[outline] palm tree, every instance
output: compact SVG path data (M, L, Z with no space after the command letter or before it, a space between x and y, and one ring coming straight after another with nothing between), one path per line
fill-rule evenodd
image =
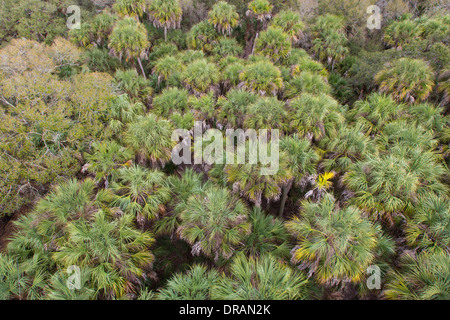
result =
M233 28L237 27L239 20L239 15L236 11L235 5L231 5L224 1L218 1L208 13L208 22L214 26L218 31L224 35L231 35Z
M180 28L180 26L182 15L182 10L178 0L151 0L148 6L148 13L150 21L152 21L154 26L160 28L164 28L164 38L167 42L167 30L170 28Z
M284 223L280 220L264 213L260 208L254 207L249 216L249 222L251 223L252 229L244 244L243 252L253 257L257 257L262 254L268 253L281 258L285 258L289 257L290 247L288 243L290 235L285 227Z
M366 133L368 131L367 126L360 122L358 122L354 125L342 124L321 140L319 144L322 149L326 152L323 162L323 166L327 171L339 169L345 172L351 164L357 161L363 160L368 154L376 154L377 152L376 146Z
M127 94L121 94L112 101L109 106L110 117L109 126L112 130L116 134L121 132L126 124L135 120L136 117L143 114L145 110L145 106L139 102L133 103ZM114 155L120 157L122 155ZM131 71L135 72L134 70Z
M222 72L224 81L224 86L225 90L230 90L234 87L238 85L240 82L240 78L239 80L240 73L244 70L245 64L244 60L236 59L238 60L234 59L230 61L229 62L227 58L223 59L225 65Z
M344 18L329 14L324 16L320 16L312 27L313 45L313 50L318 56L321 61L327 61L328 65L330 66L333 71L336 63L342 61L349 51L346 46L347 42L347 39L344 33Z
M294 182L299 183L304 176L305 175L311 175L315 173L316 169L316 164L319 159L319 157L315 151L311 147L310 141L305 139L300 139L298 135L294 133L294 135L281 138L280 143L280 148L287 157L288 167L293 174L291 179L283 186L283 190L279 212L279 216L282 217L286 201L290 190Z
M248 10L246 13L247 16L250 16L256 18L257 20L262 22L271 19L271 12L273 8L269 1L265 0L252 0L248 5Z
M73 179L55 186L54 190L37 204L35 210L41 223L39 231L49 236L49 240L55 240L60 237L64 237L64 229L68 222L76 218L90 215L94 211L108 203L111 199L112 195L110 191L101 189L95 192L96 185L92 179L87 179L80 181Z
M215 116L216 112L215 107L216 103L213 92L209 92L208 94L203 94L198 97L194 96L190 96L188 100L188 104L190 108L195 114L195 119L201 121L207 121L211 123L215 120Z
M293 98L303 93L308 93L317 95L321 93L326 94L331 94L331 87L323 76L309 71L304 71L295 76L286 84L285 95L288 98Z
M223 57L230 56L236 57L241 55L243 50L241 45L239 43L235 38L221 37L218 41L217 45L213 48L213 54L221 58Z
M295 271L269 254L264 254L257 258L246 258L242 253L234 258L230 267L230 274L219 279L218 284L212 288L212 299L229 300L289 300L306 299L308 296L307 287L308 281L304 275L298 271Z
M210 182L203 183L203 174L195 172L192 168L188 168L179 176L169 176L167 182L172 193L172 199L170 204L173 209L169 211L167 215L155 223L155 232L158 234L168 234L173 236L176 230L177 230L181 223L180 215L183 211L189 198L194 195L200 195L204 194L205 190L210 186Z
M318 201L328 194L328 190L332 187L332 179L335 178L336 173L332 171L330 172L325 172L319 175L313 175L309 177L306 181L302 181L303 184L310 184L313 177L313 184L314 188L308 191L305 195L305 199L312 197L313 200Z
M216 263L220 258L229 259L232 255L236 247L250 231L250 225L247 221L248 217L248 210L243 201L234 196L232 196L228 190L216 187L210 187L202 194L195 194L189 197L184 208L180 215L181 220L181 224L177 231L180 237L192 245L192 254L195 255L202 253L209 257L213 258Z
M303 33L302 31L305 27L300 18L300 15L294 11L288 10L283 10L276 15L272 21L271 25L279 27L289 36L292 43L298 43L301 37L303 37Z
M236 89L232 89L226 93L226 97L222 96L219 97L217 102L218 110L218 120L222 121L230 127L242 127L243 125L245 115L249 113L248 107L256 102L258 98L258 95L254 93L242 90Z
M311 72L311 73L320 75L325 78L328 78L328 72L324 66L318 61L313 60L307 52L303 49L295 48L291 50L290 55L283 60L283 65L290 68L290 72L293 77L307 71Z
M114 3L113 8L113 9L119 16L124 17L132 17L137 19L142 17L146 9L146 1L144 0L119 0Z
M53 257L58 265L66 267L77 264L80 268L91 267L91 282L98 293L109 298L119 298L131 291L142 283L143 276L150 268L153 256L148 249L154 240L151 234L147 232L140 232L134 228L133 223L134 217L128 214L124 214L118 218L114 219L109 211L99 210L88 218L82 218L69 222L67 226L67 241L60 247L58 251L53 253Z
M90 281L92 273L92 269L88 267L81 269L80 267L80 288L75 290L71 288L67 285L69 276L65 271L61 270L54 274L50 278L48 286L45 291L45 298L52 300L93 300L96 298L97 294L96 290L91 286Z
M259 37L255 41L255 45L254 54L260 54L269 58L275 63L285 58L289 55L291 48L291 43L287 34L283 32L282 28L270 26L266 31L262 32Z
M171 138L173 129L171 123L167 120L160 119L155 115L150 113L144 116L138 116L133 122L129 123L124 135L124 142L137 154L138 162L145 162L149 159L154 166L159 162L162 166L171 159L171 152L176 143Z
M129 69L125 70L117 70L114 76L117 83L122 92L126 93L134 100L140 100L145 102L149 101L152 94L153 90L150 86L150 81L139 75L135 69ZM142 104L134 106L137 108L144 107Z
M205 265L193 265L187 273L178 273L172 276L165 286L156 294L156 299L161 300L210 300L211 295L210 291L217 281L219 277L218 272L213 269L209 271Z
M256 28L255 32L250 33L249 31L253 29L252 27L253 21L248 24L246 34L246 39L247 45L246 54L250 48L253 55L255 41L258 40L259 32L267 27L268 21L272 18L271 14L273 7L268 0L252 0L248 5L248 9L246 12L246 16L253 19L256 19ZM252 43L250 40L253 38L253 33L257 33Z
M95 141L92 145L92 153L90 154L86 153L85 156L87 163L82 169L90 172L95 173L95 182L104 182L106 188L111 181L115 181L117 177L117 168L128 165L133 156L131 151L114 141L109 141L99 142Z
M426 100L432 91L434 84L434 73L432 68L424 61L419 59L402 58L390 63L382 70L375 75L375 80L379 86L379 90L382 92L392 93L397 100L413 103L417 100L422 101Z
M443 169L439 162L436 154L430 151L424 151L420 148L415 149L399 144L395 144L389 147L389 153L378 155L369 155L365 161L357 162L351 166L344 179L349 187L355 192L355 196L350 201L371 213L376 217L388 218L391 224L394 224L393 215L410 207L416 200L417 195L433 192L439 195L445 195L446 189L440 181Z
M213 63L209 62L205 59L200 59L192 62L187 65L184 71L181 76L187 88L193 90L197 94L202 93L200 92L206 93L210 89L215 86L217 86L219 81L220 81L221 77L218 67Z
M91 24L93 34L96 39L97 44L102 46L107 43L108 38L110 35L116 22L117 16L104 12L95 16Z
M165 214L165 205L170 199L170 190L166 184L166 177L164 173L156 170L149 170L138 166L134 165L128 168L122 168L118 170L118 181L112 184L112 190L116 193L112 204L121 208L125 213L129 213L136 217L138 222L142 224L145 219L156 219L161 214Z
M123 57L127 61L131 59L137 59L144 78L146 78L146 76L140 60L147 57L147 50L150 45L147 36L147 32L144 26L133 18L125 18L117 22L110 36L108 46L112 55L117 56L121 61Z
M310 275L314 274L315 279L321 284L333 286L342 283L357 283L362 281L366 273L367 267L373 263L376 257L379 244L384 237L381 232L381 228L363 217L362 212L355 207L350 207L339 209L335 204L334 198L328 193L319 203L303 201L301 215L295 217L287 223L288 230L297 238L298 244L292 252L292 262L301 264L302 268L308 268ZM384 249L393 253L393 248L389 246Z
M243 83L244 87L250 91L263 95L270 94L275 96L279 90L283 87L283 80L281 76L281 72L278 68L268 61L262 61L264 60L247 65L245 68L240 74L239 78Z
M401 270L391 272L389 281L384 292L385 296L389 299L404 300L448 300L450 297L450 256L445 252L435 253L424 252L415 256L408 254L403 254L401 261Z
M259 160L255 165L248 162L243 164L229 164L225 165L224 170L228 183L232 184L235 191L255 204L256 207L261 207L263 199L266 199L268 208L271 201L278 201L280 198L282 189L292 178L292 172L291 172L287 162L287 157L283 152L279 152L279 157L278 170L272 174L264 174L263 170L261 169L265 167ZM246 159L249 159L249 147L250 143L246 142ZM267 146L268 151L272 152L269 146Z
M153 112L160 116L167 117L171 114L176 111L183 113L188 111L188 102L189 94L186 89L172 88L168 88L163 90L161 94L155 96L153 100Z
M355 102L354 107L348 114L350 118L362 123L362 125L368 127L368 133L373 131L377 132L387 123L400 117L405 109L405 105L400 104L393 100L391 96L389 95L377 93L372 93L364 100L359 100Z
M212 24L207 21L201 21L192 27L187 36L187 44L189 49L197 50L201 50L206 53L212 52L214 48L217 44L217 42L219 35L217 31Z
M313 95L305 93L289 102L292 112L290 125L293 130L297 131L300 136L305 136L310 139L320 140L336 126L344 121L343 115L341 114L338 102L331 97L325 94Z
M157 60L154 67L153 72L158 75L158 83L159 83L163 80L169 80L170 77L182 71L184 66L178 58L172 55L165 55Z
M439 76L438 81L438 91L443 93L443 96L440 105L443 106L447 106L450 101L450 69L448 66L447 69L442 71Z
M450 249L450 210L447 204L449 199L440 197L434 194L428 194L419 198L413 217L409 219L406 228L406 236L409 246L423 250L425 249L431 252L443 251L448 253Z
M244 124L244 128L261 129L265 129L270 130L275 129L279 129L284 130L283 126L287 113L285 109L285 104L283 101L279 101L276 97L261 97L254 103L248 106L247 116L245 117Z
M384 35L384 41L392 47L400 49L402 48L402 46L408 43L413 42L419 38L421 30L418 24L414 21L407 19L399 21L394 21L385 28Z

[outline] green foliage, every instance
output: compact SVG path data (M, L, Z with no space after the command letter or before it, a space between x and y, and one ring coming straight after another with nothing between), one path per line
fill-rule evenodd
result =
M368 266L372 264L376 256L377 243L383 236L379 227L374 225L362 216L362 212L355 207L351 206L343 209L336 208L332 195L326 195L319 203L303 202L301 216L297 216L287 223L288 230L297 238L298 242L292 253L292 262L301 263L302 267L309 269L309 275L313 275L320 284L336 285L342 281L361 282L364 278Z
M432 90L434 85L432 68L424 61L420 60L406 58L402 58L393 62L392 64L389 64L375 76L375 80L379 84L381 92L385 92L392 93L397 100L413 103L417 100L422 101L428 97Z
M265 31L260 33L255 43L255 54L260 54L269 58L274 62L277 62L282 59L287 57L291 49L291 43L287 34L283 32L283 29L276 27L270 27Z
M6 0L0 4L0 21L2 21L2 25L0 29L0 38L1 42L7 42L14 38L24 38L41 42L51 43L55 37L66 35L67 31L66 22L67 18L63 13L72 3L67 1L55 0L48 1L34 0L22 0L18 1Z
M192 247L192 255L198 255L201 253L213 258L216 263L220 258L229 259L233 254L236 247L250 231L250 225L248 222L248 209L242 200L230 194L228 190L216 187L207 188L202 194L195 194L189 197L180 215L181 220L181 224L177 231L182 239L188 242Z
M215 64L207 61L206 59L198 59L188 64L185 69L181 76L188 89L190 89L196 92L206 92L209 87L217 85L221 78L220 72Z
M297 98L290 101L290 106L292 110L290 117L291 121L290 124L291 128L297 131L302 136L312 136L314 139L319 140L329 132L338 124L343 122L343 117L340 111L338 102L331 97L325 94L313 95L308 93L304 93Z
M235 10L235 6L231 5L224 1L219 1L214 5L212 10L208 14L208 22L214 26L220 33L230 35L235 27L239 24L239 14Z
M125 18L118 21L111 33L108 46L110 48L113 55L119 58L119 60L125 59L125 61L138 58L145 58L147 55L147 50L150 45L149 41L147 39L147 32L144 26L133 18Z
M219 275L217 271L213 270L207 270L206 266L200 265L195 265L185 274L175 274L168 282L164 288L160 289L156 296L157 300L209 300L211 295L210 291L213 285L217 282Z
M180 28L181 19L182 15L182 10L178 0L150 0L148 6L148 15L150 20L154 26L160 28L164 28L165 36L165 40L167 40L167 34L166 36L167 29Z
M2 134L0 160L1 188L0 211L4 214L10 214L46 191L46 184L55 181L60 181L65 177L74 175L81 167L77 159L94 140L107 138L112 134L104 128L108 119L107 108L114 95L112 79L109 75L101 73L78 74L69 79L62 80L52 73L57 70L57 63L74 63L78 56L78 51L66 41L56 42L51 48L28 40L14 40L11 44L0 51L1 66L0 71L3 103L1 107L2 117L0 128ZM18 55L18 51L23 52L22 56Z
M153 102L153 107L155 114L165 117L168 117L171 113L176 112L186 112L188 109L188 101L189 95L187 91L183 89L173 88L164 89L162 93L154 97Z
M271 63L266 61L260 61L248 65L244 69L240 74L239 78L244 84L245 88L252 92L254 92L263 95L267 94L276 95L277 91L281 89L283 85L283 81L281 77L281 73L279 69Z
M449 268L450 264L448 253L432 253L424 252L415 257L406 253L402 258L400 272L391 272L391 278L384 293L388 299L405 300L447 300L449 297L449 276L450 272Z
M236 89L232 89L227 93L226 98L222 96L218 98L217 104L219 109L218 119L227 123L231 126L236 127L242 127L245 115L249 112L248 110L249 106L253 104L258 100L258 96L254 93Z
M236 39L232 38L227 38L223 37L225 38L220 38L217 44L213 49L213 54L214 54L220 57L233 56L239 56L241 55L243 50L241 46L237 41Z
M302 273L292 270L288 265L281 263L271 255L265 254L257 258L247 258L242 254L235 257L230 267L230 275L222 277L212 291L212 299L235 300L294 300L307 298L307 279Z
M121 89L131 97L136 99L148 100L152 93L152 89L149 85L149 81L138 75L137 71L133 69L129 69L125 70L117 70L114 76L118 84L120 89Z
M118 169L117 176L117 182L113 182L111 187L115 194L114 200L111 204L115 205L125 212L137 217L138 222L142 223L144 218L151 219L155 219L165 212L165 204L170 200L170 193L169 189L166 185L166 178L164 173L156 170L148 170L139 166L134 165Z
M189 49L194 50L201 50L206 53L212 52L214 48L217 44L217 40L219 35L214 26L207 21L202 21L192 27L187 36L187 44Z
M448 205L447 207L448 199L446 198L440 198L433 194L423 196L419 200L412 218L408 222L406 229L407 240L410 246L431 251L442 251L447 252L450 244L450 213Z
M298 43L301 37L303 37L303 33L302 31L305 27L300 18L300 16L297 12L289 10L285 10L278 13L274 18L271 23L271 25L279 27L282 29L284 33L288 34L292 43Z
M334 15L328 15L324 16L320 16L312 27L313 45L313 49L321 61L326 61L333 71L335 64L341 62L349 52L348 48L346 47L347 39L343 32L344 26L342 18Z
M255 207L249 215L249 221L252 226L252 231L247 238L245 242L245 246L241 249L250 256L257 257L262 254L270 253L275 256L282 258L285 258L289 256L290 247L288 243L289 239L289 235L282 221L264 213L261 209Z
M289 1L252 0L202 1L157 0L77 1L83 19L79 29L67 30L66 23L73 19L67 0L3 0L0 9L0 299L17 300L296 299L449 299L449 192L450 137L448 109L450 98L450 15L445 0L414 1L396 0L381 2L382 30L368 29L370 0ZM190 138L183 139L183 155L190 156L208 151L229 161L174 164L171 159L178 127L192 135L194 121L201 121L205 135L200 151ZM382 287L374 291L365 284L371 265L380 266ZM209 128L228 136L221 152L212 142ZM81 288L74 291L68 283L79 266ZM259 129L259 145L252 144L253 133ZM263 142L266 129L271 143Z
M307 71L305 71L293 77L286 85L285 94L287 98L293 98L303 93L318 94L327 94L331 93L331 89L329 85L325 79L321 76L317 74Z
M173 129L169 121L158 118L156 115L150 113L144 116L138 116L133 122L129 123L124 134L124 138L125 144L131 148L137 155L139 162L146 162L150 160L151 164L155 166L159 163L163 165L170 160L173 146L175 146L175 142L171 138Z

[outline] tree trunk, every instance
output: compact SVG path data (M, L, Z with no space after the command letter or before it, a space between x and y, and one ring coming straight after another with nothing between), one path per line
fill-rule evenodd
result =
M143 75L144 79L148 79L147 78L144 71L140 58L137 58L141 71Z
M253 55L254 53L256 42L258 38L259 34L259 32L257 32L255 38L253 42L251 54Z
M167 41L167 27L164 27L164 37L166 43Z
M284 212L286 200L287 200L289 191L291 190L293 182L293 179L290 179L284 187L283 185L282 197L279 212L279 217L282 218Z

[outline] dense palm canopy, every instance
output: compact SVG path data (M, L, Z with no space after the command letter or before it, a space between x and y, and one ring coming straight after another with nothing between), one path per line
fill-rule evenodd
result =
M28 300L289 299L449 299L450 215L449 211L450 111L450 13L446 1L379 1L381 29L377 27L376 11L369 0L291 1L257 0L188 1L170 0L76 1L82 13L79 26L66 0L2 0L0 8L0 299Z

